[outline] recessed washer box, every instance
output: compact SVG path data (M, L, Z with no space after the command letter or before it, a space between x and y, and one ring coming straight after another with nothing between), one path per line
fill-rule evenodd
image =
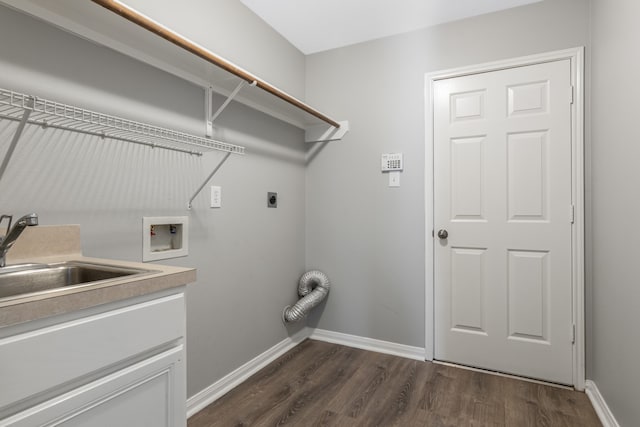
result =
M188 216L181 216L179 217L143 217L143 261L153 261L157 260L181 257L188 255Z

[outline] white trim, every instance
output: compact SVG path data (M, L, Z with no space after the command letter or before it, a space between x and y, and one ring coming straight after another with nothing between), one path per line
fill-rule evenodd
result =
M276 359L292 349L308 338L316 340L338 344L370 351L398 356L416 360L424 361L424 348L405 345L320 329L305 328L292 336L285 339L206 388L191 397L187 401L187 417L189 418L215 401Z
M575 207L575 219L572 229L572 263L573 309L574 323L576 327L574 349L574 387L581 392L585 389L586 370L585 353L585 279L584 275L585 267L585 207L584 188L585 178L584 163L585 159L584 120L584 48L577 48L571 58L571 77L575 90L575 98L573 106L573 128L572 148L573 152L572 161L573 176L572 201Z
M573 357L574 361L573 377L574 387L578 390L585 390L585 330L584 307L584 134L584 47L569 49L441 71L425 74L425 213L426 234L425 247L426 259L425 268L425 360L433 360L435 339L434 334L434 285L433 281L434 263L433 249L434 239L430 231L434 229L433 216L433 85L435 81L474 74L567 59L571 60L571 79L576 91L575 101L572 110L572 201L576 207L576 216L572 231L572 253L573 319L576 326L576 338Z
M269 349L225 376L208 387L191 397L187 401L187 417L190 417L214 402L228 392L239 385L251 376L288 351L292 349L310 336L310 328L305 328L292 336L285 339Z
M589 398L600 420L604 427L620 427L620 426L607 404L595 383L590 380L586 380L585 392Z
M435 324L434 273L434 232L434 205L433 201L434 195L434 178L433 173L434 169L433 146L433 105L434 101L433 94L433 80L428 73L425 78L425 98L426 102L425 129L426 142L425 147L425 233L425 353L424 358L429 361L433 361L435 356Z
M494 71L556 61L565 59L574 60L583 53L585 47L574 48L544 53L479 64L428 73L425 75L433 81L459 77L481 73Z
M385 341L342 333L319 329L315 329L309 337L310 339L343 345L370 351L398 356L416 360L424 361L425 348L416 347Z

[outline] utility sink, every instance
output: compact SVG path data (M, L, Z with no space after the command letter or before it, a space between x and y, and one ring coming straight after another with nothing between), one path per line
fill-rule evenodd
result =
M26 264L10 266L0 268L0 299L28 294L49 292L69 287L103 282L128 276L147 274L155 271L149 270L94 263L72 261L49 264Z

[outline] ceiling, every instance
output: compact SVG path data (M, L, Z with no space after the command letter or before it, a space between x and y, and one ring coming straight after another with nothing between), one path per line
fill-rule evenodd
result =
M543 0L268 0L240 0L249 8L305 54L309 54L402 33L439 24L537 2Z

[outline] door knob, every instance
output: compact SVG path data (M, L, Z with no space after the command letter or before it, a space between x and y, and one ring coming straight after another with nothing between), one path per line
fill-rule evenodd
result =
M448 238L448 234L447 230L443 229L442 229L438 231L437 236L441 239L446 239Z

